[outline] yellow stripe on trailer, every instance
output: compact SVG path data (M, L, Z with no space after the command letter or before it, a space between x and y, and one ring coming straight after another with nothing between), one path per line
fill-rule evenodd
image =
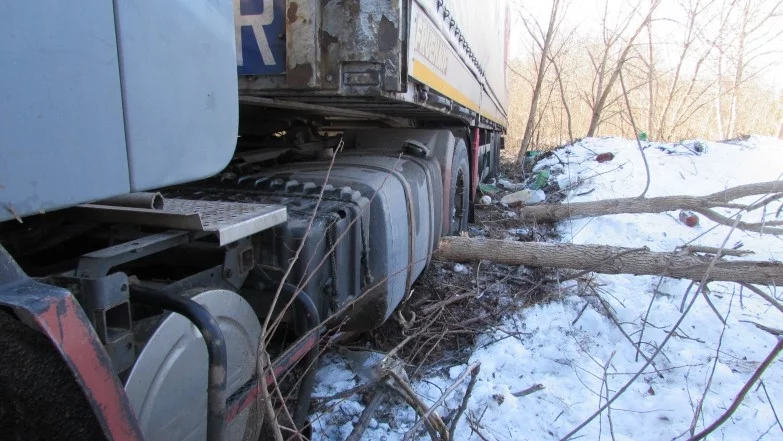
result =
M490 120L499 124L505 126L505 122L499 120L495 117L482 110L479 104L472 100L455 87L450 84L438 74L421 61L414 59L413 64L412 77L426 85L436 90L445 96Z

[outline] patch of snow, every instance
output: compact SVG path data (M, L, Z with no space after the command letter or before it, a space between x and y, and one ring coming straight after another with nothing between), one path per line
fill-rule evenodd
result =
M556 181L560 189L565 189L572 186L578 182L578 176L575 176L569 173L563 173L556 176Z

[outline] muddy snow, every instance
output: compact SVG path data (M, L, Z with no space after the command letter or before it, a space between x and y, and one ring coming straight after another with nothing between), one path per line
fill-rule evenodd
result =
M432 370L423 377L411 379L414 389L428 406L472 363L481 362L481 371L455 435L456 440L559 440L594 413L641 369L681 316L682 304L691 300L696 289L688 289L691 282L650 276L595 275L559 285L557 299L508 314L500 326L481 335L467 363ZM709 297L717 312L700 296L678 329L650 365L609 408L571 439L656 440L689 439L695 414L694 430L698 433L723 414L778 339L756 328L750 321L781 329L782 313L758 296L734 283L709 283ZM702 195L737 185L781 179L783 168L783 140L752 137L734 142L689 141L673 144L642 142L650 170L649 196ZM654 251L670 251L687 244L744 249L755 252L749 260L780 260L783 255L783 238L729 229L703 218L692 228L679 221L679 212L635 215L624 214L560 222L555 228L563 242L649 248ZM613 138L590 138L560 149L536 164L534 171L549 170L549 183L557 183L566 197L562 203L639 196L646 184L646 171L636 141ZM769 367L730 419L708 438L732 440L783 439L783 429L775 419L783 416L783 361L778 359ZM344 440L364 408L365 397L358 394L331 402L332 410L313 414L314 440ZM371 422L363 440L400 440L416 422L416 412L401 403L386 404ZM350 368L348 360L335 353L326 356L319 367L315 396L328 397L361 384L362 380ZM781 220L780 202L742 217L742 221ZM467 381L445 400L437 412L445 418L461 405ZM783 290L758 286L781 300ZM525 395L518 393L538 384L544 388ZM597 162L597 156L612 152L612 160ZM461 265L450 265L454 272L468 271ZM736 212L722 209L721 214L732 217ZM644 355L637 356L637 344Z

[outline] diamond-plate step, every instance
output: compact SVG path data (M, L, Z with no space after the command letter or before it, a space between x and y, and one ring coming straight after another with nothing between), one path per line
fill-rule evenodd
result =
M146 209L92 204L82 205L73 209L84 218L108 222L116 222L200 232L215 233L221 246L252 235L287 221L286 207L282 205L176 199L165 199L163 209Z

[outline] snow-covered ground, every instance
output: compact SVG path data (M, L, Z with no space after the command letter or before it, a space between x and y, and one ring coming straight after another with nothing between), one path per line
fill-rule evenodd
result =
M611 397L645 364L633 346L608 316L603 306L607 304L626 334L637 342L651 299L652 304L643 333L642 350L650 356L680 317L680 307L690 282L649 276L596 275L591 285L604 301L586 294L584 283L564 283L559 300L519 311L506 318L501 330L482 336L468 363L481 362L481 371L466 413L456 431L456 440L549 440L562 438L606 402L607 388ZM571 439L658 440L687 439L697 404L705 397L696 427L698 433L724 412L746 381L777 342L775 337L757 329L747 320L782 329L783 315L758 296L733 283L711 283L709 297L728 324L724 326L702 297L698 299L677 332L650 366L611 407L611 422L606 411ZM737 143L689 142L678 144L643 143L652 176L647 197L674 195L704 195L738 185L779 179L783 168L783 140L754 137ZM549 168L552 180L570 189L564 203L639 196L646 183L646 172L635 141L612 138L591 138L556 151L556 155L539 162L536 169ZM678 220L678 212L634 215L626 214L562 222L556 227L565 242L649 248L654 251L669 251L686 244L720 247L730 230L702 217L698 226L690 228ZM708 439L720 440L783 440L783 429L777 424L773 408L783 418L783 361L774 361L762 378L764 389L755 385L735 414ZM331 412L314 416L315 440L344 440L363 409L359 395L338 402ZM319 369L315 395L328 396L360 384L361 380L351 372L345 359L331 354ZM748 259L773 261L783 259L783 238L734 230L726 245L756 252ZM392 421L373 421L362 439L397 441L414 425L416 414L401 404L394 409ZM453 366L447 373L412 383L426 404L432 403L468 366ZM466 384L449 397L439 412L444 416L459 406ZM744 215L742 221L773 220L780 202L771 209ZM522 397L513 394L540 383L544 389ZM615 159L602 163L595 161L596 154L612 152ZM480 434L472 430L467 417L478 423ZM783 291L760 287L780 298Z

